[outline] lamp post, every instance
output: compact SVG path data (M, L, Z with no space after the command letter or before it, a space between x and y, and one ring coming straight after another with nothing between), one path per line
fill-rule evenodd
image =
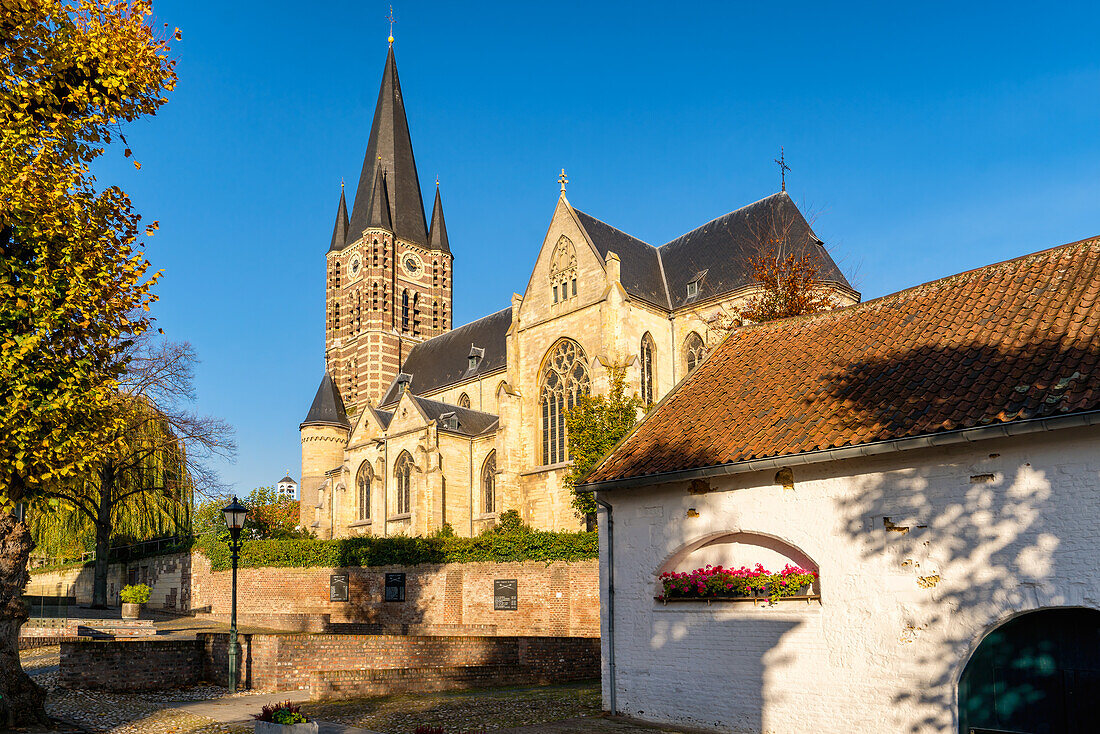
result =
M244 524L248 509L239 503L235 495L231 503L223 509L224 518L230 535L229 546L231 554L232 575L231 598L231 625L228 650L229 672L229 689L235 693L237 689L238 655L237 632L237 571L241 541L240 532Z

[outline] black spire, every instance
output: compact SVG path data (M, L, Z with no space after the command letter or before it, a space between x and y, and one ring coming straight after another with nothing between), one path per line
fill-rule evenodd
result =
M350 429L351 425L347 417L342 399L336 386L330 374L326 372L320 384L310 409L301 426L314 425L330 425Z
M393 232L390 202L386 174L381 167L377 167L368 211L369 215L365 227L380 228Z
M341 192L336 219L331 242L329 252L342 250L346 244L349 221L348 216L343 188L341 184Z
M414 159L411 141L392 45L388 53L362 170L355 196L350 223L351 238L357 238L369 225L371 203L373 199L373 185L377 178L376 170L381 167L388 173L387 186L394 233L397 237L417 245L426 246L428 241L423 202Z
M449 242L444 217L439 187L437 186L436 193L428 241L430 250L438 250L449 253Z

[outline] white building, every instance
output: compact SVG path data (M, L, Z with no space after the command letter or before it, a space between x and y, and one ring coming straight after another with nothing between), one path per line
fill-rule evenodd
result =
M294 500L298 498L297 493L298 485L294 479L288 475L277 483L276 487L278 499L287 499Z
M608 505L600 524L605 705L627 716L729 732L1031 732L1097 731L1093 706L1100 691L1100 329L1100 240L1093 239L947 278L838 311L737 329L610 454L584 486ZM788 562L820 572L810 595L771 603L748 600L662 600L661 572L760 564L776 571Z

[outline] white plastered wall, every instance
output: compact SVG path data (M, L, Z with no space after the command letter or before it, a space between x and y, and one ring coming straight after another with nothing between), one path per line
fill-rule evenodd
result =
M1089 428L810 466L794 466L794 489L775 485L773 471L709 480L715 491L692 495L684 483L604 493L614 507L616 692L618 711L641 718L734 733L957 732L957 684L964 665L981 638L996 626L1023 612L1057 605L1100 608L1100 429ZM774 605L682 603L664 605L654 600L660 570L678 566L682 550L701 539L738 531L768 534L807 554L820 568L821 604L789 601ZM609 705L606 520L601 512L601 559L605 706Z

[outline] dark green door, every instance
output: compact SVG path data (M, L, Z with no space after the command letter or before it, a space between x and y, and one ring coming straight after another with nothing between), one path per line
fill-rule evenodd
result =
M1009 733L1014 734L1068 734L1100 731L1100 612L1081 609L1049 609L1025 614L1006 623L988 635L979 646L965 668L959 686L960 733L965 734Z

